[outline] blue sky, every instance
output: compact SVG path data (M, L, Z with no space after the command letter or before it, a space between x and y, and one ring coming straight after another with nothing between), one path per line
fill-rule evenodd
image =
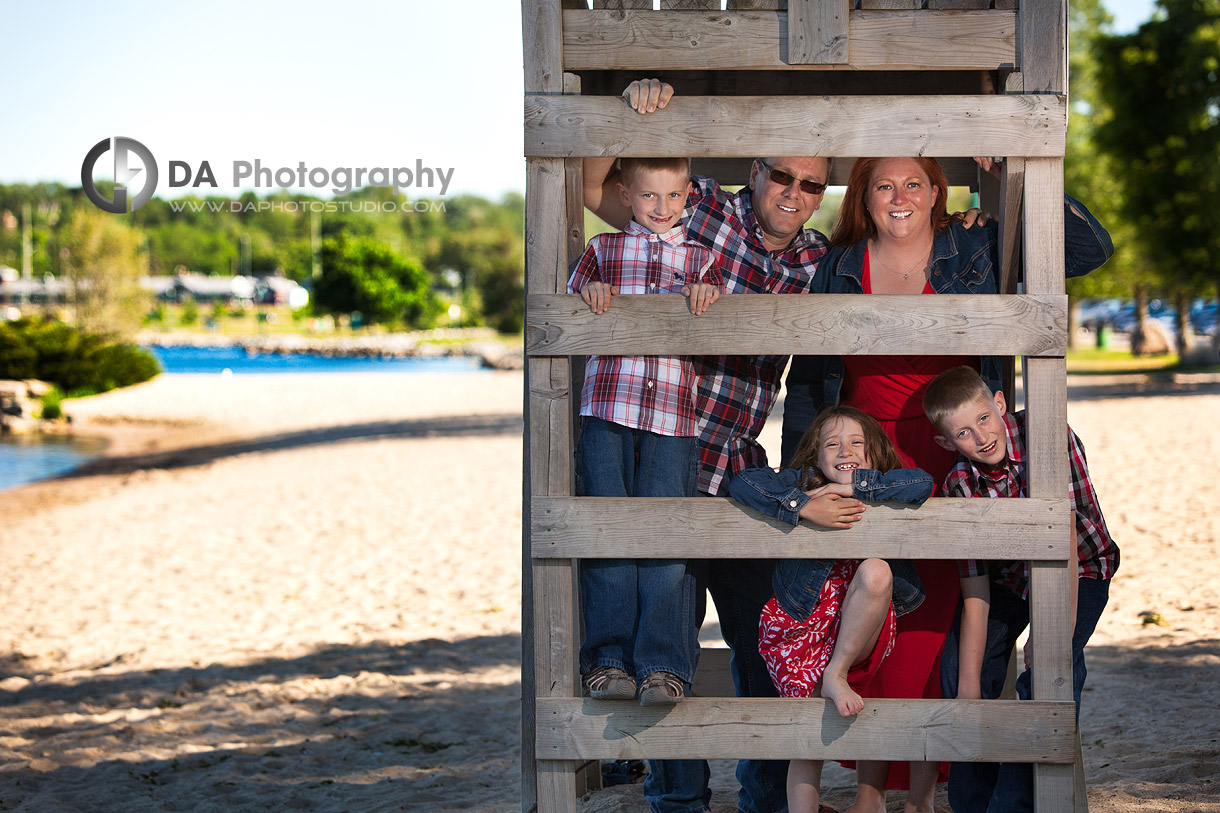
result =
M219 188L205 193L233 194L232 162L260 160L269 167L372 167L425 166L454 169L448 194L471 192L493 198L524 187L521 114L522 74L520 4L511 0L350 0L342 5L314 0L218 0L205 4L127 0L111 3L35 3L0 0L0 31L5 31L5 78L0 86L0 183L55 181L77 186L83 155L99 140L116 134L135 138L151 149L163 171L157 194L170 197L188 190L168 190L165 165L171 160L210 163ZM1118 32L1130 31L1151 15L1153 0L1106 0Z

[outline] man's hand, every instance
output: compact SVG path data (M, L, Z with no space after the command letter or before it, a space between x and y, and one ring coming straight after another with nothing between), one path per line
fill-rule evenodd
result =
M711 304L718 300L720 294L719 287L705 283L694 283L686 286L682 289L682 294L688 298L688 306L691 313L697 316L705 312Z
M673 86L654 78L637 80L630 83L622 94L632 108L642 114L651 113L657 110L665 108L674 94Z
M611 296L619 293L618 288L607 283L596 281L585 283L580 292L582 298L595 314L602 314L609 308Z
M799 516L819 526L828 528L847 529L851 527L851 523L858 522L861 518L865 508L862 502L832 493L828 493L811 500L800 509Z

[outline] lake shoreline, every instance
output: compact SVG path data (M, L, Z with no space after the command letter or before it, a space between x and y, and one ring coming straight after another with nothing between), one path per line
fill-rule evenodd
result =
M246 335L169 333L145 330L135 336L136 343L146 347L169 348L222 349L239 348L251 355L315 355L328 358L390 359L456 357L477 357L482 367L500 370L518 370L523 368L524 354L521 346L500 341L496 332L489 328L452 329L345 336L310 336L295 334Z

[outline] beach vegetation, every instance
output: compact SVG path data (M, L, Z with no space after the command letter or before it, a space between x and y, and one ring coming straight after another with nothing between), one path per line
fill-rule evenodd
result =
M140 251L143 235L122 220L95 209L80 207L71 212L58 238L59 272L67 287L67 298L77 327L91 334L125 336L133 334L140 326L151 297L138 286L142 266Z
M310 306L318 313L349 317L352 323L394 325L414 329L432 327L441 310L441 302L432 289L430 280L422 265L400 255L388 245L374 238L339 236L325 240L322 247L322 274L314 283Z
M71 397L99 393L149 380L160 372L160 365L151 354L131 343L84 331L74 326L50 319L25 319L0 324L0 379L36 379L49 382Z

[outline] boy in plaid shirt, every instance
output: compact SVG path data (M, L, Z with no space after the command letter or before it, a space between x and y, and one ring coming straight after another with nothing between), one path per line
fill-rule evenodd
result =
M944 372L930 383L923 400L924 411L937 430L937 444L961 454L959 462L946 478L943 490L948 497L1023 497L1028 495L1024 411L1007 415L1003 392L992 394L976 370L963 366ZM1107 603L1110 580L1119 564L1119 549L1108 531L1088 471L1083 445L1069 426L1070 494L1073 502L1079 578L1073 583L1072 600L1075 622L1072 643L1074 697L1078 717L1082 689L1086 675L1084 649ZM999 697L1006 677L1008 657L1018 637L1028 625L1028 565L1024 562L993 562L986 644L983 654L980 687L983 699ZM1028 763L952 763L949 782L949 801L955 812L1032 811L1032 769ZM959 629L955 623L942 654L942 693L945 698L957 697ZM1030 698L1030 645L1025 648L1025 670L1017 680L1017 693L1023 699ZM987 574L988 562L969 561L962 564L963 576Z
M696 470L696 374L689 358L647 356L615 357L589 356L581 399L581 425L577 448L577 492L584 496L627 497L694 497ZM636 560L585 560L579 563L584 636L580 654L581 671L591 698L631 700L638 696L642 705L679 703L689 689L697 659L695 575L685 560L644 559ZM633 215L624 232L594 236L569 280L569 292L579 294L597 315L605 312L615 294L679 293L688 297L691 314L700 315L720 296L723 281L710 250L688 241L681 217L691 185L688 159L623 159L618 193Z

